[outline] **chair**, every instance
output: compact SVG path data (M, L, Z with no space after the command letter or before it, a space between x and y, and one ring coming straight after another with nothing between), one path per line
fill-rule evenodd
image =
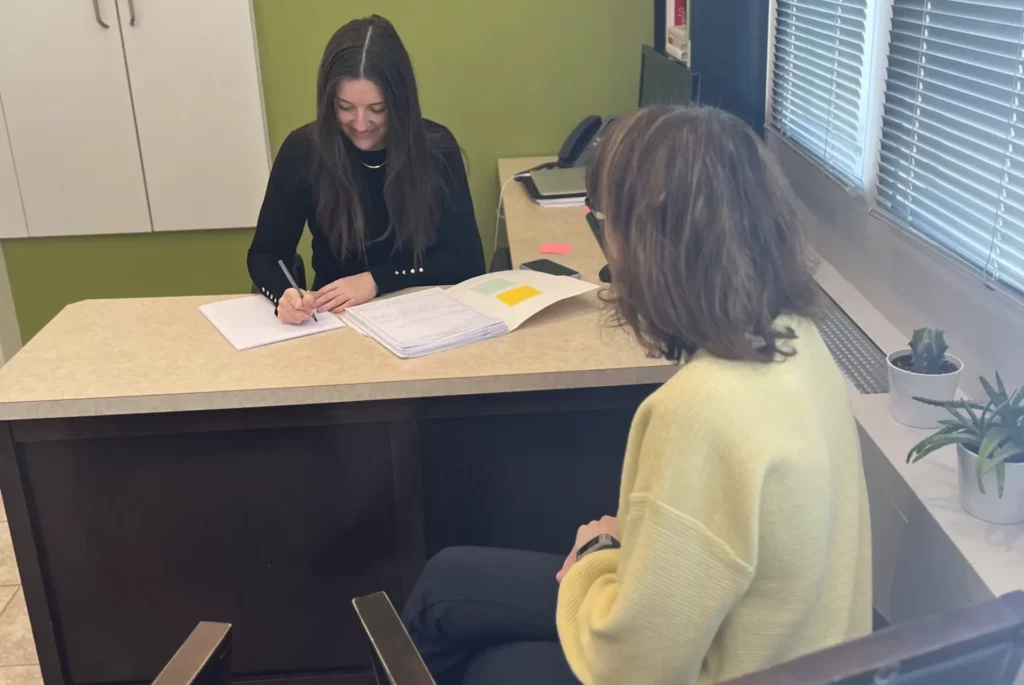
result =
M725 685L1012 685L1020 669L1024 650L1024 592L1015 592L983 604L885 628L869 636L720 684ZM378 681L382 685L431 685L432 680L389 600L383 592L353 600L373 648Z
M497 247L492 256L489 272L493 273L512 269L512 264L510 250L508 247Z
M296 282L302 290L308 290L305 270L304 261L301 255L296 253L292 262L290 270L292 275ZM261 289L254 282L250 291L254 294L262 294Z
M377 685L435 685L434 681L390 600L384 591L353 599L352 603L371 645L371 656Z
M200 622L153 682L153 685L229 685L231 681L231 625L226 623Z
M1024 592L1018 591L983 604L889 627L864 638L821 651L762 671L735 679L720 685L952 685L1012 685L1020 670L1024 649Z

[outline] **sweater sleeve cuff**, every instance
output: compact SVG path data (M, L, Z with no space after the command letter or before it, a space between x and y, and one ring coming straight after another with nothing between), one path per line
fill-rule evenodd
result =
M617 549L609 549L588 554L574 564L560 585L557 602L556 623L558 634L568 662L576 677L583 683L593 683L593 677L585 656L584 644L589 640L586 634L590 629L589 613L593 608L592 603L588 604L586 600L592 589L604 578L614 579L617 573L621 550Z
M275 317L277 312L277 306L284 291L278 292L268 288L261 286L259 288L261 294L272 302L275 306Z
M378 295L382 295L422 284L425 271L423 267L415 267L401 266L394 264L385 264L369 268L369 271L378 287Z
M563 580L560 588L558 604L561 610L564 600L566 604L578 606L589 590L599 578L609 574L616 574L621 549L607 549L588 554L575 563Z

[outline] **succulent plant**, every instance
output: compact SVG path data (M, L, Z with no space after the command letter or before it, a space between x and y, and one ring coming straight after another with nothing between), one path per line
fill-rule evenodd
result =
M1011 394L1007 392L1002 380L997 372L995 387L983 376L980 381L988 397L987 402L981 403L964 400L938 401L916 397L914 399L925 404L942 407L948 411L952 418L939 421L940 429L913 447L907 457L908 463L913 463L944 446L955 444L961 444L979 457L977 465L977 479L980 490L984 494L983 475L995 470L999 497L1004 495L1006 463L1024 463L1024 386Z
M929 328L915 329L909 344L912 354L912 373L935 375L943 373L943 364L948 347L943 331Z

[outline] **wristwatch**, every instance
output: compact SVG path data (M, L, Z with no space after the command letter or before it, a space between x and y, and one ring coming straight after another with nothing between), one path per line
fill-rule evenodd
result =
M592 552L610 549L617 549L621 548L621 543L611 535L607 533L602 533L590 540L579 548L576 557L576 561L578 561L588 554Z

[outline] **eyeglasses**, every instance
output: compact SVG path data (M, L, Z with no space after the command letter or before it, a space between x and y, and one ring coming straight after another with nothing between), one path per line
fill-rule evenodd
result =
M602 222L605 221L605 215L597 209L589 196L586 196L584 202L585 206L589 211L591 215L593 215L595 219Z
M605 246L604 231L603 224L605 217L602 213L595 209L590 197L585 197L584 205L588 211L586 213L586 220L602 252L606 252Z

